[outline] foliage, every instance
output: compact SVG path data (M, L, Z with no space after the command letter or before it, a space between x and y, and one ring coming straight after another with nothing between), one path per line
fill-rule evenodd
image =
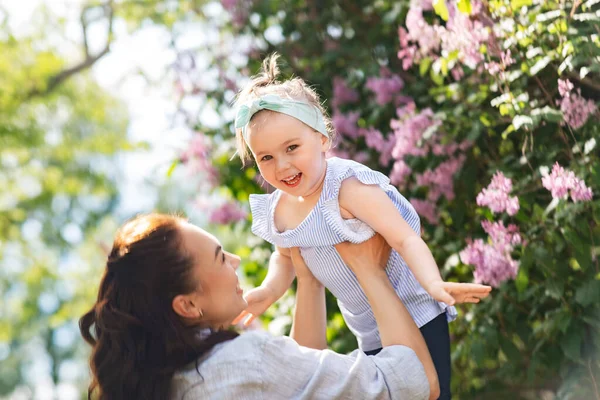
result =
M0 395L11 393L17 386L33 388L40 380L40 366L55 383L65 380L61 369L76 358L79 350L75 320L91 302L90 272L95 272L100 265L102 252L92 235L108 222L104 218L114 209L117 199L115 179L119 174L111 160L117 153L135 148L125 137L127 117L119 103L101 89L83 70L69 74L70 80L55 79L69 69L69 63L44 37L43 32L25 36L15 36L6 23L0 29L0 295ZM58 21L45 20L49 27Z
M261 58L275 50L283 55L285 76L298 75L314 85L326 100L341 140L334 152L364 162L388 175L423 216L424 236L448 280L482 280L498 286L490 300L474 307L462 306L460 319L452 324L454 388L459 397L538 398L550 391L560 398L598 398L600 318L599 213L600 166L597 149L600 52L597 1L551 2L524 0L436 2L341 1L307 2L241 1L222 1L231 18L220 26L222 47L211 51L220 79L210 90L183 83L195 64L178 75L181 98L203 94L221 115L230 115L229 105L237 86L258 69ZM192 119L191 127L213 141L203 154L218 168L219 191L242 204L260 188L254 166L242 171L238 160L229 161L233 152L231 118L226 126L214 130ZM332 302L329 306L331 347L345 352L355 345ZM246 274L258 285L264 275L263 260L245 264ZM233 50L232 37L246 44L247 64L228 56ZM556 162L565 169L560 176L550 172Z

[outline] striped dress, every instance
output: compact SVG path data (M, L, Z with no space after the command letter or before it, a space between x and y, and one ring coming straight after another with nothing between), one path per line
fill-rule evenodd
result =
M364 352L381 348L381 342L374 315L367 299L354 274L345 264L333 245L346 241L354 243L361 243L372 237L375 233L371 227L357 219L342 219L340 212L338 198L341 185L346 178L354 177L364 184L377 185L385 191L407 222L420 235L420 223L418 215L410 203L402 196L385 175L356 162L337 158L329 158L327 162L327 169L325 179L320 197L316 205L306 218L294 229L280 232L276 229L274 221L274 211L282 193L279 189L270 194L250 195L250 204L253 217L252 232L267 241L282 248L299 247L304 260L313 274L337 299L342 314L348 327L357 338L360 347ZM447 310L448 320L456 319L456 309L436 301L422 288L403 259L396 251L392 250L387 267L387 274L396 292L403 302L417 325L421 327L443 312Z

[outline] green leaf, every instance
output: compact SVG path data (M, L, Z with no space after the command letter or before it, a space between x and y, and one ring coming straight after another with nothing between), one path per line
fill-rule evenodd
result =
M514 130L518 130L523 127L529 130L530 129L535 128L533 119L531 117L524 115L516 115L513 119L512 123L516 129Z
M532 110L531 115L535 118L540 118L547 121L557 123L562 121L563 115L561 111L554 109L549 106L545 106L545 107Z
M423 59L420 64L419 67L420 76L425 76L426 73L430 66L432 62L432 59L429 57L427 57Z
M511 0L511 7L514 11L515 10L519 9L524 6L529 6L532 4L532 0Z
M500 335L499 338L500 347L503 352L509 360L516 360L522 358L519 350L516 346L511 339L506 338L504 335Z
M515 284L518 292L521 293L525 290L528 284L529 280L528 275L525 268L520 268L516 278L515 280Z
M600 303L600 281L596 280L591 280L586 282L576 290L575 298L576 302L584 306L596 303Z
M542 70L550 63L551 59L549 56L545 56L541 58L530 68L529 73L532 76L536 75L536 74Z
M470 0L458 0L457 5L458 10L465 14L470 15L472 10L471 4Z
M436 14L441 17L444 21L448 21L449 15L448 9L446 5L445 0L433 0L433 7Z
M561 348L567 357L574 361L581 361L581 347L582 341L581 330L576 328L575 326L571 326L566 335L560 343Z

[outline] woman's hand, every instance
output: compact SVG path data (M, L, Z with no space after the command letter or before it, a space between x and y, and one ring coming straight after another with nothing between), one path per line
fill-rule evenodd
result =
M384 271L387 265L391 250L391 248L384 238L379 234L377 234L370 239L360 244L355 244L348 242L340 243L334 246L348 267L356 274L363 272L369 272Z
M314 276L306 264L300 252L299 248L295 247L290 249L290 257L292 261L295 270L297 282L307 282L320 283Z

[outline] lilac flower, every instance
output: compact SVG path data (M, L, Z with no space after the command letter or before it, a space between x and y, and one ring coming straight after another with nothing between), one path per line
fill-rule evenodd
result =
M379 152L380 156L379 161L380 165L386 167L389 163L392 157L392 150L395 143L395 139L394 135L388 135L387 140L380 131L372 127L360 130L360 135L364 137L366 142L367 146Z
M498 171L492 179L492 181L488 187L483 189L477 196L476 201L479 206L488 206L494 214L506 211L510 215L516 214L520 207L519 205L518 196L510 197L509 193L512 189L512 183L510 179L505 177L502 172Z
M376 94L376 102L380 105L385 105L391 102L395 96L404 86L403 80L397 75L392 75L389 77L369 77L365 86Z
M469 242L467 247L460 253L460 258L463 263L475 266L474 275L474 281L477 283L485 283L497 288L503 282L509 279L514 279L517 275L519 263L509 255L492 245L484 243L482 239L477 239L474 241Z
M337 109L340 105L350 103L356 103L359 99L359 95L357 91L349 87L342 77L334 77L333 84L333 95L332 106Z
M480 50L481 45L485 43L488 39L488 30L481 22L472 20L470 17L460 12L454 12L447 22L445 29L441 27L438 28L438 34L441 39L443 49L449 53L456 51L458 52L458 59L465 65L473 69L484 59L483 55Z
M397 186L401 186L405 184L406 178L412 171L410 167L402 160L397 160L394 164L393 168L390 175L390 181L393 185Z
M575 93L572 92L573 88L573 84L568 80L558 80L558 89L562 99L558 101L566 123L574 129L579 129L586 123L590 115L594 114L596 111L596 104L591 100L587 100L582 97L580 89Z
M573 89L574 87L572 83L568 80L564 80L560 79L558 81L558 88L559 94L563 97L568 96Z
M429 187L428 199L434 202L438 200L441 195L444 195L448 200L452 200L455 196L454 189L454 177L465 161L465 156L463 155L446 160L433 170L429 169L422 174L416 177L416 185Z
M435 203L430 201L411 198L410 202L413 206L420 217L425 218L430 224L435 225L439 222L439 217L435 207L436 207Z
M396 159L402 159L407 155L423 156L427 154L427 148L421 145L423 134L428 128L436 123L433 118L433 113L431 109L426 109L418 114L407 115L405 110L410 109L414 110L414 103L403 108L398 108L398 113L399 117L404 117L404 120L391 120L390 125L394 132L396 142L391 155Z
M339 110L335 109L332 118L332 123L337 132L345 136L350 138L355 139L359 137L360 133L357 123L360 116L360 112L351 112L347 114L342 114Z
M565 169L555 162L551 174L550 174L542 178L542 183L545 188L550 191L553 198L561 199L566 198L569 194L574 202L591 200L593 195L591 188L588 188L582 180L576 177L573 172Z
M240 221L246 218L247 213L239 207L236 203L230 202L226 202L214 210L209 217L209 221L214 224L227 224Z
M487 244L481 238L474 241L469 241L467 246L460 254L461 261L465 264L475 265L474 275L476 283L487 283L497 288L503 282L509 279L514 279L517 275L519 263L510 257L515 245L523 244L517 225L511 224L506 228L502 221L498 222L482 221L482 227L488 235L491 243Z
M408 39L418 43L419 52L423 55L427 55L430 53L439 50L440 42L439 30L427 23L423 16L423 10L420 6L413 5L409 10L406 17L406 26L408 34Z

